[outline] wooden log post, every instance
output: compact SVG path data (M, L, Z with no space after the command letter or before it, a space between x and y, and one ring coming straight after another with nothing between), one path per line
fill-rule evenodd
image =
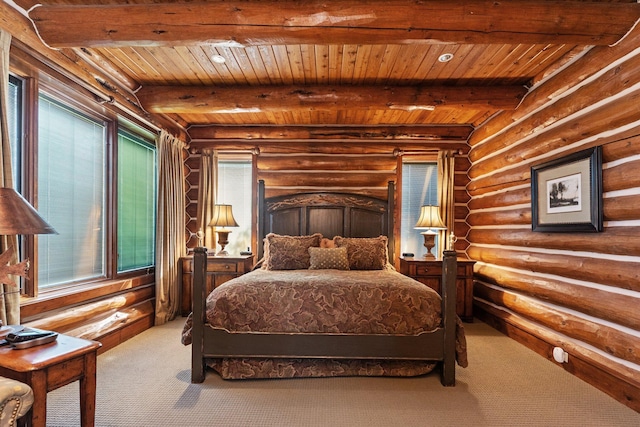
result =
M191 383L203 383L205 376L204 349L204 329L205 311L206 289L207 249L203 247L198 247L194 249L194 262L192 302L192 375Z
M441 376L441 382L443 386L455 386L455 365L456 361L455 357L456 337L456 287L457 265L457 252L448 250L450 251L444 251L443 259L442 280L442 311L444 331L444 351Z

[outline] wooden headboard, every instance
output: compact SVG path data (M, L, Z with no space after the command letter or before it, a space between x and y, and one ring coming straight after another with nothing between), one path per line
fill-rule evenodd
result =
M326 192L303 193L269 198L265 198L264 181L259 181L259 203L258 234L260 241L258 248L259 259L263 256L263 239L269 233L297 236L319 233L328 238L336 236L353 237L377 237L381 235L388 236L390 261L394 259L393 217L395 194L395 183L388 182L388 199L384 200L357 194Z

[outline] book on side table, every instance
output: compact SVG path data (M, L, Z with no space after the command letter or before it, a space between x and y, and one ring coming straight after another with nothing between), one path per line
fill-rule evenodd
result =
M23 349L45 344L55 341L58 335L56 332L32 328L23 328L20 330L16 330L7 334L4 341L15 349Z

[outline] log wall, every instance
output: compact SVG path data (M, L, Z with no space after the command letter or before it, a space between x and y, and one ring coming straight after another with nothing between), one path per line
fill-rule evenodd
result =
M155 313L155 274L147 274L130 279L112 281L91 287L84 287L80 294L71 290L63 294L26 302L21 305L21 323L26 326L50 330L78 337L100 341L102 345L99 351L101 353L110 349L154 325Z
M553 347L559 346L569 353L569 361L563 367L636 410L640 410L640 224L640 112L640 31L636 30L616 46L592 48L580 58L535 84L516 111L494 117L470 137L469 202L469 256L476 260L474 302L478 316L551 360ZM535 233L531 231L531 167L594 146L603 147L603 183L604 231L600 233Z
M401 185L401 176L402 152L397 145L371 144L362 143L357 151L343 152L345 143L335 142L324 142L320 147L308 152L309 147L305 144L301 144L297 151L291 149L296 145L290 143L285 151L278 146L265 142L256 146L254 152L259 152L255 157L256 180L264 180L266 197L305 192L340 192L361 194L382 199L387 199L388 181L396 182L398 189ZM454 232L459 239L455 247L463 254L468 247L467 234L470 228L466 220L469 210L467 205L470 199L466 186L469 181L467 173L470 164L465 151L456 157L455 194L455 211L456 219ZM193 249L197 245L196 231L197 200L200 156L198 150L192 150L185 164L187 197L187 250ZM200 141L198 147L223 148L228 147L223 141ZM395 211L396 236L400 236L399 211ZM420 148L425 152L431 147L428 141ZM456 142L453 146L457 149L468 148ZM436 150L429 155L435 161ZM400 253L399 241L397 241L396 253ZM396 207L401 206L399 198L396 202Z

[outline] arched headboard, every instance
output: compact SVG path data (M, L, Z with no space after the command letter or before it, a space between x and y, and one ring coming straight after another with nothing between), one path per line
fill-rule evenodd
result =
M335 236L354 237L376 237L383 235L388 236L389 254L390 260L394 259L393 217L395 194L395 182L389 182L387 200L356 194L329 192L302 193L269 198L265 198L264 181L259 181L259 204L258 233L260 240L258 247L260 259L263 255L263 239L269 233L294 236L320 233L329 239Z

